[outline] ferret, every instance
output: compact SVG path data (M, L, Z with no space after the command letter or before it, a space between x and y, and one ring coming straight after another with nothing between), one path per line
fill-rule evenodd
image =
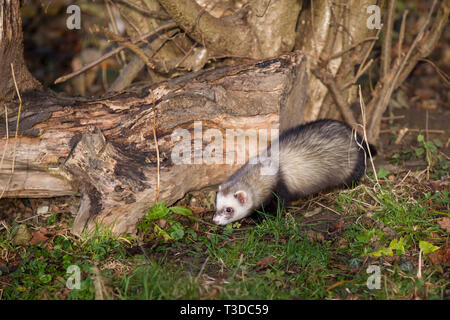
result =
M297 199L323 191L343 186L350 186L364 175L369 151L372 157L376 155L376 150L348 125L340 121L328 119L323 119L294 127L281 133L277 140L270 145L261 155L251 159L239 169L225 182L219 186L216 201L216 211L213 218L213 222L218 225L225 225L248 216L256 209L274 200L274 193L280 199L283 205Z

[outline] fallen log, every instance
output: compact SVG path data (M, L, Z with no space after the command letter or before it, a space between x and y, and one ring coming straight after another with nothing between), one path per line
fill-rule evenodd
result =
M18 139L14 138L18 114L8 116L8 128L5 122L5 113L0 124L0 154L4 154L0 175L0 189L5 197L51 197L67 195L81 195L81 203L73 227L74 233L93 228L97 222L110 226L114 233L133 233L137 223L158 199L169 205L180 199L188 192L219 184L241 165L234 157L246 148L245 137L255 130L267 132L278 128L280 109L281 113L280 127L284 129L303 122L303 108L306 98L307 73L304 56L298 52L268 60L195 72L157 85L136 88L109 96L92 99L64 97L46 92L28 93L22 97L23 103L19 124ZM249 138L247 150L264 149L264 144ZM236 137L220 140L232 128ZM155 121L159 150L158 154L153 133ZM159 191L157 196L158 173L157 157L160 156Z

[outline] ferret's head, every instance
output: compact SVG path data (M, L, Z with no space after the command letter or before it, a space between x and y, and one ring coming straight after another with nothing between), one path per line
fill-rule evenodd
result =
M217 194L216 205L216 212L213 218L213 222L218 225L225 225L234 221L239 220L251 214L252 208L252 203L251 198L248 191L244 189L240 188L223 188L221 185Z

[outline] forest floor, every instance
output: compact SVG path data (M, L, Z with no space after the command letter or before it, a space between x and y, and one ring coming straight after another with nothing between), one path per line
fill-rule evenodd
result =
M387 118L379 147L380 155L375 159L376 177L371 164L364 180L352 189L342 189L301 200L294 206L273 214L259 213L225 228L211 225L213 195L207 192L188 195L174 207L169 209L163 204L154 207L140 224L138 235L117 237L101 226L90 234L75 236L69 232L78 198L38 199L1 199L0 204L0 299L336 299L450 299L450 257L449 136L448 128L449 110L441 105L428 107L412 102L418 94L428 93L405 88L409 108L394 109L395 121L390 125ZM69 267L75 265L80 270L80 288L69 289L67 285L74 278ZM403 137L404 128L410 129Z
M302 202L301 207L289 208L274 215L261 214L224 228L209 224L211 213L198 207L190 207L194 212L193 217L173 213L165 219L172 226L157 237L150 215L138 237L114 237L105 229L100 227L94 232L83 237L74 237L69 230L73 219L67 209L68 199L46 200L47 212L12 221L3 220L0 235L0 298L5 299L89 299L100 298L123 299L424 299L450 299L450 247L449 243L450 221L450 201L448 184L442 180L427 180L427 169L418 171L402 170L396 173L388 173L380 169L377 183L371 173L355 188L316 196ZM80 268L81 289L67 289L68 269L72 264ZM380 286L371 280L370 266L379 266ZM30 213L31 209L18 199L14 207ZM166 209L162 206L153 210L153 214Z
M378 148L379 154L374 161L375 173L371 163L364 179L352 189L342 189L301 200L293 206L273 214L259 213L226 227L211 225L214 193L204 192L189 194L172 209L162 204L153 208L140 223L138 235L116 237L101 225L93 233L76 236L70 232L79 199L75 197L47 199L0 199L0 299L292 299L450 299L450 202L449 171L450 165L449 86L443 83L432 64L422 62L391 100L391 113L386 113ZM46 55L40 61L25 37L25 52L30 55L31 71L34 65L47 66L48 70L34 70L35 76L47 86L56 78L51 71L71 66L67 62L56 65L55 52L73 53L78 40L66 35L55 34L53 41L60 44L58 51L48 45ZM68 288L76 276L77 268L80 272L80 288ZM448 61L450 50L442 45L446 53L442 59ZM53 28L51 24L39 23L31 26L40 25ZM31 10L27 19L38 16ZM55 33L45 32L42 40Z

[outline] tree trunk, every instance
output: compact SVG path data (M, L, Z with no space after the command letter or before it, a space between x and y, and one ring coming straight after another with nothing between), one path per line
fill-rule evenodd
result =
M0 153L5 155L0 177L0 187L6 190L3 196L14 197L48 197L81 193L82 200L73 228L75 232L94 227L95 221L111 226L114 233L133 232L137 222L154 203L157 196L157 153L153 132L155 119L160 161L160 182L158 199L170 205L190 191L219 184L243 163L238 163L234 156L240 153L242 145L232 140L224 139L215 152L223 156L223 164L206 164L200 155L211 145L205 134L211 129L217 129L225 139L227 129L236 129L238 138L244 138L253 130L266 131L278 127L280 107L282 111L281 127L288 127L296 124L292 117L287 116L287 110L301 110L305 99L301 92L307 86L303 56L299 53L282 56L278 58L244 65L224 67L212 70L192 73L155 86L142 88L112 96L94 100L69 99L42 93L24 95L18 140L14 139L17 117L10 114L8 127L10 139L0 141ZM185 129L193 140L186 145L193 151L188 158L193 164L180 164L174 160L174 147L178 150L182 141L176 141L172 136L177 129ZM4 119L0 125L0 135L7 136ZM249 138L249 150L256 146L256 142ZM201 134L195 133L201 123ZM231 165L224 162L232 156ZM157 115L154 120L153 106ZM298 116L297 123L303 122Z
M12 75L11 65L13 65L16 82L21 91L26 91L41 88L40 84L29 72L25 64L23 56L23 45L22 22L20 12L20 1L16 0L12 1L4 0L0 0L0 75L2 80L0 82L0 102L9 101L15 95L15 88Z

